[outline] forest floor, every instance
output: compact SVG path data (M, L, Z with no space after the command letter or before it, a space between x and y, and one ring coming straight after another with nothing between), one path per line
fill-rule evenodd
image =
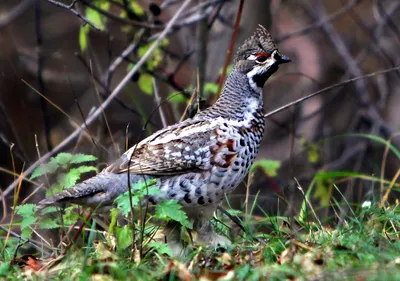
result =
M33 251L29 242L24 242L11 235L6 239L6 232L0 233L3 238L0 242L2 250L0 258L0 277L10 280L185 280L332 280L400 280L400 210L397 205L381 207L376 203L367 201L358 207L336 202L332 207L336 214L330 218L322 220L316 216L312 205L306 204L304 212L298 217L265 217L247 216L237 211L230 211L239 221L245 232L225 216L219 220L213 219L217 230L231 237L234 243L230 249L211 249L205 246L193 246L189 244L182 255L177 258L171 257L171 251L164 243L158 242L147 243L142 239L141 249L134 249L128 228L120 228L115 237L108 232L96 230L95 224L90 220L81 228L77 227L73 228L69 239L76 239L74 243L65 243L58 247L43 246L42 251ZM149 223L143 233L148 233L156 227ZM64 242L68 235L62 232ZM153 234L152 239L156 239L157 234Z

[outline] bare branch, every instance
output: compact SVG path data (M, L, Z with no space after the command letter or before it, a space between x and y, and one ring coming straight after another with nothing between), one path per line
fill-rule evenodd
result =
M284 36L276 40L276 43L279 43L283 41L287 40L291 38L300 36L305 35L322 26L327 22L331 22L346 14L349 11L363 1L361 0L353 0L347 5L341 9L330 15L323 18L317 22L310 25L304 28L303 29Z
M84 16L74 9L75 3L76 5L77 0L73 0L71 4L70 5L66 5L57 1L53 0L45 0L52 4L58 7L66 9L70 11L84 22L88 24L92 27L98 31L101 31L101 29L91 22Z
M0 30L7 25L24 12L34 3L34 0L26 0L21 2L17 5L10 11L9 12L4 14L5 15L0 15Z
M233 50L234 46L236 40L239 27L242 13L244 4L244 0L240 0L239 6L237 11L235 23L231 41L229 46L224 65L222 73L219 80L218 89L216 95L216 99L219 98L227 72L227 69L231 60Z
M322 89L304 97L297 100L289 103L270 112L264 115L264 118L267 118L292 106L296 105L302 102L332 89L363 79L370 78L374 76L388 73L393 71L397 71L400 70L400 66L396 66L396 67L391 68L375 72L362 76L349 79L335 84Z
M21 177L29 176L40 163L47 160L62 149L77 137L78 137L81 131L91 124L101 115L102 111L106 109L110 104L113 99L118 96L134 74L138 71L149 58L156 49L167 35L180 15L189 4L190 4L191 0L185 0L185 1L178 10L168 23L166 27L157 39L138 62L129 72L121 82L117 86L107 99L103 102L101 106L96 109L88 118L84 124L73 132L52 150L44 155L27 169ZM6 197L18 184L20 180L16 180L12 183L11 183L3 193Z

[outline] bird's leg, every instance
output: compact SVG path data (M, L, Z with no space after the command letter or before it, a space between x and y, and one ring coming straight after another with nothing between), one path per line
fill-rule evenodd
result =
M231 245L231 241L227 237L217 234L214 230L210 220L212 218L215 208L208 208L200 211L198 210L194 213L193 211L188 213L189 217L193 220L193 229L195 233L194 241L198 244L209 244L215 247L221 246L224 247Z
M172 220L167 223L167 224L165 228L165 235L166 241L168 245L171 249L174 257L178 257L183 252L183 248L181 236L181 224L177 222Z

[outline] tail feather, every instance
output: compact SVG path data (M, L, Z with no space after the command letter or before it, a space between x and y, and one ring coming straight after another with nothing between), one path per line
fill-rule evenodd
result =
M96 176L86 180L72 187L62 191L54 195L39 202L39 209L42 209L48 206L54 205L55 206L63 206L69 204L77 204L92 207L96 207L100 205L105 206L112 205L115 199L121 194L128 190L128 177L126 173L122 174L101 173ZM144 177L136 175L131 175L131 183L137 182Z

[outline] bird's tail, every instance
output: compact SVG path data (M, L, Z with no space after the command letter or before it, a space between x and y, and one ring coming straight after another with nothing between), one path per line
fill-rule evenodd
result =
M128 190L128 176L126 173L122 174L100 173L98 175L88 179L72 187L62 191L50 197L43 200L38 203L38 208L42 209L48 206L62 206L70 204L77 204L89 207L107 206L112 205L115 199L121 194ZM144 177L135 175L130 175L131 184L137 182Z

